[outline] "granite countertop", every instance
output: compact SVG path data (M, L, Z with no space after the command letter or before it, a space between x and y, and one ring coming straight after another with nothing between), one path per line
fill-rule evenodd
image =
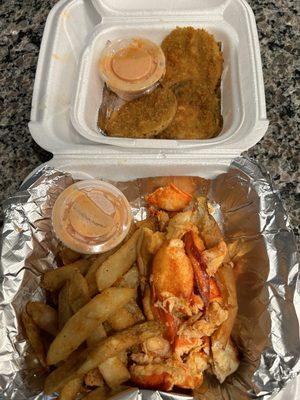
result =
M248 0L254 11L258 27L262 56L268 117L270 121L270 125L264 138L246 153L253 158L269 171L281 196L295 232L299 241L299 201L300 156L299 141L299 88L296 83L299 78L299 48L300 36L298 27L299 17L299 7L297 10L297 1L289 0ZM23 180L35 167L51 158L51 154L40 148L32 139L27 126L30 116L31 101L33 85L40 44L46 19L49 12L57 0L28 0L24 2L17 0L4 0L0 6L1 25L0 52L1 101L0 120L0 203L16 191Z

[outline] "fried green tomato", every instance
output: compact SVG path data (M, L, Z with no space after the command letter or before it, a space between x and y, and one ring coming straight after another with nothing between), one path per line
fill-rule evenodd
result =
M174 86L173 89L177 99L177 110L174 118L171 123L159 136L160 139L207 139L217 136L221 131L223 122L220 110L220 100L217 94L206 86L194 80L189 80L180 83Z
M115 137L140 138L152 138L156 136L162 131L168 127L175 115L177 107L177 102L173 91L167 88L159 87L149 94L143 96L128 102L119 108L119 110L113 112L111 116L106 123L104 129L107 135Z
M166 59L166 73L163 82L165 86L169 87L181 81L189 79L197 79L200 83L208 85L214 91L219 85L221 77L223 65L223 57L218 44L215 40L213 36L203 29L195 29L191 27L185 27L183 28L177 28L170 33L163 41L161 46L164 52Z

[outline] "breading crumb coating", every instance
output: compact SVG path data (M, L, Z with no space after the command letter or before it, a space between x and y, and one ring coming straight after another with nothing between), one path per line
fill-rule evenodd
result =
M106 133L110 136L118 137L139 138L152 138L156 136L170 124L174 117L177 107L177 102L174 93L169 88L158 87L152 92L137 99L135 99L121 106L119 110L113 112L110 118L107 122L105 128Z
M202 83L208 85L213 91L217 88L220 82L223 65L223 57L218 44L215 40L213 36L203 29L195 29L192 27L186 27L182 28L177 28L170 33L163 41L161 45L166 58L166 73L163 82L164 85L169 87L181 81L189 79L196 79Z

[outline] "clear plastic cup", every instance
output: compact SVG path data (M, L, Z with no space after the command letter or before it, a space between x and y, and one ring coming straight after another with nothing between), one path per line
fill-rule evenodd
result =
M156 87L165 73L165 57L161 47L147 39L141 38L124 38L108 42L100 57L99 67L99 71L102 79L106 82L107 86L121 98L125 100L131 100L151 91Z
M84 254L92 254L105 252L117 246L125 237L129 231L132 220L131 208L126 198L120 190L108 183L97 180L88 180L75 183L63 191L57 199L54 205L52 213L52 223L55 234L62 243L69 248L77 252Z

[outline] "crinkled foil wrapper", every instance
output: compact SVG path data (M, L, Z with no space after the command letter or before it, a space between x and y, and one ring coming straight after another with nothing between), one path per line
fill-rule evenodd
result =
M232 162L228 172L211 181L209 197L216 205L226 240L230 241L241 238L250 245L251 250L236 265L239 312L233 334L234 339L241 353L241 363L239 369L221 385L208 375L203 385L194 395L194 399L209 400L219 400L270 399L300 372L300 353L299 326L296 311L300 306L300 297L297 287L299 275L295 240L282 204L267 175L253 162L242 157ZM52 232L50 218L52 207L59 193L73 182L72 177L66 173L45 167L29 179L16 195L5 203L5 219L2 237L0 296L0 399L22 400L51 399L55 396L43 396L42 389L44 375L25 340L19 318L21 310L29 299L43 299L43 293L39 286L40 275L48 268L55 268L55 254L57 242ZM119 183L115 183L125 194L131 203L136 219L141 219L146 215L140 199L144 189L158 182L158 177ZM192 399L191 395L163 393L133 389L114 397L124 400Z

